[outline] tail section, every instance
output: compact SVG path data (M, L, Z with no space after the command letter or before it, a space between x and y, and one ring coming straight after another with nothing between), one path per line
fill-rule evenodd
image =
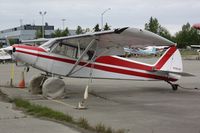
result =
M170 47L169 48L157 62L156 62L154 66L155 70L166 71L170 72L174 73L172 72L177 72L179 73L183 71L182 60L181 55L179 51L176 47L175 45Z

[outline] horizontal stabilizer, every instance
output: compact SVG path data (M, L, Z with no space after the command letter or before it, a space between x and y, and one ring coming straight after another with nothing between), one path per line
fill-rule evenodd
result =
M196 76L194 75L189 73L181 72L165 71L166 70L152 70L155 72L163 74L176 74L182 76L188 77L192 76Z

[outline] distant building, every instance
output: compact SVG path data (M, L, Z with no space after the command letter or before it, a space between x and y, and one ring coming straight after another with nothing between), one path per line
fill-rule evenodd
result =
M25 40L35 39L36 38L36 34L39 30L41 33L42 27L41 25L35 25L25 24L27 25L18 26L20 27L15 27L13 28L0 31L0 38L4 38L6 37L18 40L18 41ZM54 26L51 26L46 23L44 27L45 31L45 38L50 38L52 33L54 32Z
M4 30L1 30L0 33L0 47L1 47L6 44L6 39L4 38L13 39L15 43L18 43L22 41L23 40L31 40L36 39L36 35L38 31L39 32L41 33L42 27L41 25L33 25L28 24L24 25L17 27L12 28ZM44 27L45 31L45 36L43 37L47 38L51 38L52 37L51 34L54 33L54 26L51 26L46 23ZM76 30L70 30L69 28L69 34L72 35L76 35Z

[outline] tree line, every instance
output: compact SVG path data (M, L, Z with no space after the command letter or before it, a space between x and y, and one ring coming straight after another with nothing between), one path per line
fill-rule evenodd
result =
M200 44L200 35L199 31L195 29L188 23L187 23L183 25L181 30L175 33L175 35L171 35L169 31L164 27L159 24L159 22L157 18L150 17L149 22L144 24L144 29L152 32L170 40L176 43L179 48L185 48L190 45L196 44L196 45ZM97 32L102 31L109 30L111 29L107 22L101 31L99 24L96 24L93 29L88 28L84 29L80 26L77 26L75 33L78 35L79 34L83 34L87 32ZM51 37L56 37L69 36L70 34L70 33L68 28L63 29L65 30L56 29L54 33L52 33ZM39 38L41 35L41 31L37 31L36 33L36 37Z
M183 25L181 30L175 33L175 35L171 35L169 31L164 27L160 25L157 19L158 18L155 18L151 17L148 23L145 23L145 27L144 29L152 32L157 34L174 42L178 44L176 45L180 48L185 48L190 45L196 45L200 44L200 32L196 29L195 29L191 26L189 22Z
M89 32L97 32L101 31L101 29L99 25L100 24L96 24L92 30L89 28L84 29L80 26L78 25L75 32L77 34L75 35L83 34ZM69 29L67 27L63 30L58 29L56 30L55 30L54 34L53 32L51 36L53 37L57 37L68 36L70 35ZM103 28L103 31L108 30L110 30L110 26L106 23Z

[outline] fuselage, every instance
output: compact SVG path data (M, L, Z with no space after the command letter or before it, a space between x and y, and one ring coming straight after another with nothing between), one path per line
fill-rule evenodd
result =
M156 80L175 81L179 78L174 75L168 75L160 73L153 71L155 66L156 65L153 65L147 64L116 56L101 56L94 61L90 61L88 58L82 59L74 71L69 77L84 78L90 78L88 77L97 78L111 79L138 80ZM77 59L74 55L74 53L70 54L74 56L67 56L63 54L56 54L56 52L50 52L47 50L41 47L30 46L24 45L13 45L14 49L13 55L15 59L24 62L29 65L33 67L48 73L51 73L56 75L67 76L70 71L73 67L77 60ZM163 61L158 62L158 64L162 66L166 63ZM168 57L162 57L165 58L170 58Z

